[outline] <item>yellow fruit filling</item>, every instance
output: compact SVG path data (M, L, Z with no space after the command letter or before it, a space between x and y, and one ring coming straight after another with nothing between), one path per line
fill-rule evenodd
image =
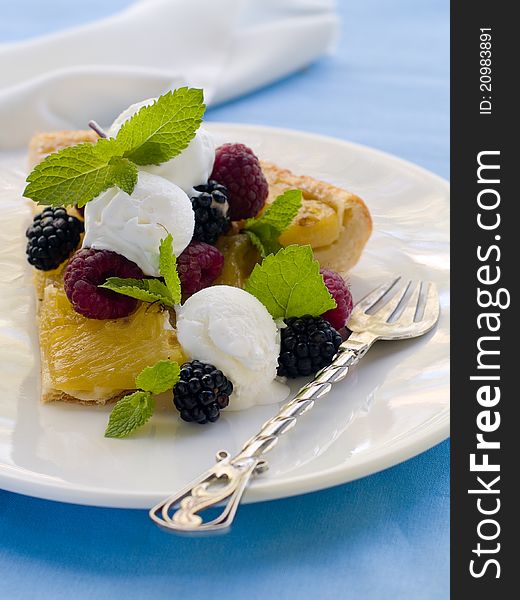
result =
M254 267L260 260L260 255L258 251L251 242L247 234L240 233L220 237L217 243L217 248L221 251L224 256L224 264L222 273L213 285L226 285L243 288Z
M33 271L33 279L38 300L40 301L44 299L45 290L48 285L55 285L59 286L63 284L63 277L64 271L68 263L68 260L64 262L56 269L48 271L44 271L35 269Z
M67 393L81 392L88 393L99 389L126 390L135 388L135 377L143 369L164 358L183 363L184 356L175 334L168 324L168 314L157 305L141 303L135 311L127 317L114 320L103 320L89 319L75 312L61 287L50 284L45 288L40 314L40 337L43 359L48 366L52 387Z
M339 238L343 225L335 207L312 197L308 195L304 195L301 209L291 225L283 232L279 239L282 246L295 245L310 245L313 249L328 246ZM245 233L235 233L220 237L217 243L217 248L224 254L224 263L223 272L213 285L222 284L243 288L254 267L260 260L260 255Z
M304 197L301 208L298 214L291 225L283 232L279 239L280 242L284 247L292 244L304 245L308 244L313 248L317 248L329 245L339 238L341 226L336 210L330 206L316 199Z

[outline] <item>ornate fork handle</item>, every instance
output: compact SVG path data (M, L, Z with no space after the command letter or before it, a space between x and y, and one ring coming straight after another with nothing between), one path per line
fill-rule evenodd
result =
M267 470L269 464L261 457L277 444L279 437L291 429L296 423L298 418L313 407L315 401L329 393L334 383L341 381L368 350L376 338L371 336L357 335L350 338L341 345L335 358L329 366L319 371L314 379L299 390L298 394L281 408L277 415L266 422L257 434L246 442L238 454L231 458L227 452L222 451L217 454L217 464L181 491L150 509L150 517L158 525L165 529L179 533L195 533L212 532L228 528L232 522L242 496L251 477ZM227 499L227 502L216 518L206 521L198 514L219 504Z
M237 457L258 457L269 451L277 444L279 437L294 427L298 418L313 407L316 400L329 393L333 384L338 382L345 378L351 367L356 364L369 348L366 343L361 343L349 339L341 345L335 358L331 364L318 372L313 380L300 389L296 396L284 405L276 415L265 423L257 434L245 443Z

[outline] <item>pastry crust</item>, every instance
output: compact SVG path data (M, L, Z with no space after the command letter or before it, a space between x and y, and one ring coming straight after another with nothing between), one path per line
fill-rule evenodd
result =
M269 162L261 161L261 166L269 185L269 192L268 203L272 202L276 197L288 189L301 189L305 198L314 199L326 204L335 210L340 224L340 234L338 239L329 245L314 249L314 254L322 267L334 270L344 275L358 262L364 247L372 232L372 220L368 209L361 198L343 189L308 176L298 176Z
M52 153L67 147L87 142L94 143L98 138L97 134L91 130L82 130L74 131L65 130L48 133L42 133L34 135L29 144L28 159L28 165L30 170L47 156Z
M58 401L86 405L103 405L115 402L135 390L125 390L115 394L112 391L107 394L100 394L92 399L90 400L83 400L73 396L63 391L53 388L51 383L47 366L42 362L41 378L42 386L42 391L41 398L43 403L46 403Z

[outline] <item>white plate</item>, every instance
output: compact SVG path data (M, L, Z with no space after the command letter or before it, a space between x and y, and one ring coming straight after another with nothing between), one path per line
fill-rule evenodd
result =
M397 272L412 278L428 278L438 283L443 312L437 329L419 340L377 343L359 366L285 436L269 455L270 470L254 482L246 494L246 502L265 500L313 491L371 474L418 454L446 438L449 432L448 364L449 342L449 228L448 185L444 180L412 164L374 150L338 140L291 131L243 125L211 124L210 129L223 140L243 142L253 147L260 156L294 170L344 186L363 197L374 216L374 233L350 279L355 299ZM166 405L140 433L127 440L104 439L103 432L110 409L56 404L43 406L39 401L39 363L30 268L24 263L24 230L30 219L28 208L19 196L23 183L23 168L7 169L6 163L16 164L16 157L4 157L0 178L0 205L2 217L0 240L0 487L43 498L93 505L130 508L147 508L181 487L211 465L216 451L224 448L234 453L278 408L270 405L236 413L224 413L217 424L205 427L183 424Z

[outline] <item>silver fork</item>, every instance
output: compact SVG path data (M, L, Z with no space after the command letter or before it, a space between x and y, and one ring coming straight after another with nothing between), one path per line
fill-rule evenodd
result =
M313 380L301 388L297 395L283 406L275 417L266 422L257 434L247 441L234 457L224 450L217 453L217 464L179 492L150 509L150 517L157 525L171 532L188 534L217 532L227 528L231 525L243 494L252 476L262 474L269 466L262 456L275 446L280 436L290 430L296 423L298 417L312 408L316 400L328 394L332 386L346 376L350 368L356 364L377 340L397 340L421 336L431 330L438 321L440 309L437 289L433 283L404 281L399 277L374 289L356 305L348 322L352 334L340 347L331 365L318 372ZM200 513L217 505L226 501L215 518L205 521Z

